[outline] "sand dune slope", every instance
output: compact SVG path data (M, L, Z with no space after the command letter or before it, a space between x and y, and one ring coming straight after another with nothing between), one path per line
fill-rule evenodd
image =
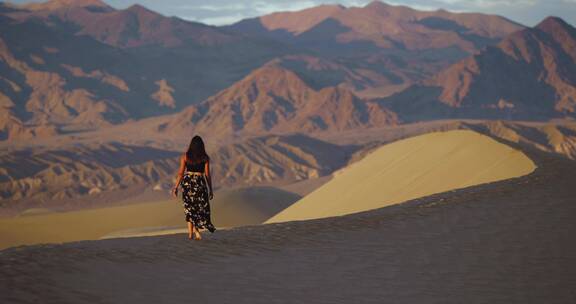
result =
M576 211L575 196L576 163L558 156L538 151L525 151L539 165L534 173L517 178L434 195L402 204L345 216L244 227L207 234L202 242L188 241L185 234L75 242L58 245L41 245L13 248L0 251L0 303L327 303L488 303L559 304L576 303L574 290L576 274Z
M329 182L267 221L267 223L318 218L348 214L377 208L433 194L480 184L526 175L535 169L534 163L522 153L481 134L467 130L454 130L454 131L430 133L398 141L384 146L371 153L363 159L335 173L335 177Z
M51 213L41 210L33 209L19 217L0 219L0 249L20 245L66 242L93 239L165 234L186 231L186 225L180 197L156 202L67 212L55 212ZM217 191L211 205L214 214L212 220L218 228L260 224L301 198L296 194L271 187L252 187Z

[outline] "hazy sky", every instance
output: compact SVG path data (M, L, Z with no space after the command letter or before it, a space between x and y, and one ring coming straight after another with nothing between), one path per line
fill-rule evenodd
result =
M168 16L178 16L184 19L192 20L213 25L229 24L245 18L258 16L278 11L294 11L322 4L341 4L345 6L364 6L371 0L271 0L267 1L259 0L103 0L115 8L124 8L137 3ZM392 0L384 2L395 5L404 5L423 10L433 10L441 8L451 11L460 12L480 12L500 15L529 26L533 26L546 17L552 15L561 17L573 25L576 25L576 0ZM27 0L11 0L15 3L40 2Z

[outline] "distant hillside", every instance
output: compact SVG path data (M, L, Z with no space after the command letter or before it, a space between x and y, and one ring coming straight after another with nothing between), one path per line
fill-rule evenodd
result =
M363 7L346 7L339 5L322 5L294 12L279 12L259 17L244 20L223 28L257 37L264 37L313 51L318 55L336 60L340 64L352 69L360 68L373 74L393 80L393 83L382 83L376 88L365 89L360 93L366 97L383 97L399 91L414 83L433 75L449 65L478 51L486 46L495 44L508 35L525 27L500 16L470 13L453 13L442 10L434 11L420 11L404 6L391 5L378 1L374 1Z
M129 48L148 46L175 47L190 44L209 46L214 45L224 45L231 42L242 40L238 36L227 33L210 26L173 17L167 17L148 9L141 5L135 4L125 9L118 10L99 0L82 0L78 1L64 0L51 0L46 2L26 4L19 6L11 6L19 10L8 15L13 18L20 21L33 19L58 28L71 31L78 35L86 35L106 44L116 47Z
M105 127L133 120L176 112L217 93L272 58L285 53L288 49L270 41L248 38L213 27L172 17L166 17L137 5L119 11L99 1L71 1L53 0L44 3L19 6L0 4L0 115L0 140L23 139Z
M115 190L121 190L137 184L153 184L164 177L174 175L176 169L178 153L146 147L128 145L116 142L56 147L49 149L21 149L10 151L2 151L0 158L0 192L1 196L0 207L23 208L52 205L56 202L71 198L77 198L83 196L97 196L103 192Z
M306 82L293 71L282 66L282 62L273 61L256 70L240 81L216 95L197 105L192 106L169 119L167 123L160 126L161 130L190 130L207 134L219 135L242 134L260 134L268 132L291 132L334 131L375 126L393 125L399 123L396 115L377 103L359 98L346 88L335 86L328 86L321 88L321 82L312 83Z
M240 143L222 146L212 154L214 175L218 185L223 186L254 185L274 181L296 181L310 179L328 175L347 164L353 152L360 148L355 146L345 146L332 144L302 135L297 134L282 136L267 136L249 139Z
M374 102L359 99L388 96L430 76L464 56L496 42L522 26L500 17L480 14L455 14L444 11L426 12L374 2L364 7L321 6L293 13L279 13L244 21L224 29L164 16L138 5L118 10L99 0L52 0L47 2L22 5L0 4L0 94L0 140L26 139L109 127L132 120L183 112L171 126L183 127L177 123L209 109L213 116L227 115L219 126L208 117L200 122L204 127L225 132L242 130L246 133L265 131L299 131L345 129L398 123L402 119ZM243 92L236 92L239 80L263 77L286 77L283 73L262 66L276 57L277 66L294 74L317 93L283 95L278 92L263 92L289 101L291 109L278 110L281 102L276 100L265 106L275 108L256 113L243 109L242 122L230 118L217 100L227 98L240 98ZM250 24L261 23L271 34L252 31ZM290 40L275 36L278 31L290 32ZM333 22L346 30L330 31ZM315 97L303 107L307 94ZM248 106L245 97L244 102L233 106ZM21 39L32 34L36 39Z
M161 191L167 191L173 184L178 167L178 159L181 153L154 148L113 142L109 143L73 144L50 148L20 149L4 151L0 154L0 208L23 209L39 206L61 205L64 199L86 197L96 197L105 192L121 190L137 185L143 185ZM209 151L212 161L212 171L215 187L220 188L224 187L257 185L276 181L291 182L328 175L348 163L350 155L359 147L335 145L301 135L269 136L254 138L238 143L222 146L213 151Z
M535 27L512 34L496 46L487 49L450 67L433 78L388 98L388 105L402 116L412 121L452 117L465 118L533 120L546 120L554 118L576 118L576 29L559 18L549 17Z
M359 53L377 49L414 50L446 49L454 48L467 53L475 51L514 32L523 28L523 26L500 16L471 13L452 13L444 10L432 11L420 11L404 6L390 5L380 1L373 1L363 7L346 7L339 5L323 5L295 12L280 12L241 21L228 27L234 30L249 34L270 37L284 42L288 42L330 52L338 52L347 49Z

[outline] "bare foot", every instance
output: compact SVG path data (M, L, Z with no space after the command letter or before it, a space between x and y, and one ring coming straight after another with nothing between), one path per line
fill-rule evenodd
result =
M194 231L196 241L197 240L201 240L202 238L200 233L197 229L196 231Z

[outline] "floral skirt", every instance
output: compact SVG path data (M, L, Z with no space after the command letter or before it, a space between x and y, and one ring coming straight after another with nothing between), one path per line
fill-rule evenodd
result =
M188 222L192 222L196 228L203 228L213 232L216 230L211 221L209 198L207 183L204 175L194 174L190 172L186 172L181 180L182 192L182 197L185 215L185 220Z

